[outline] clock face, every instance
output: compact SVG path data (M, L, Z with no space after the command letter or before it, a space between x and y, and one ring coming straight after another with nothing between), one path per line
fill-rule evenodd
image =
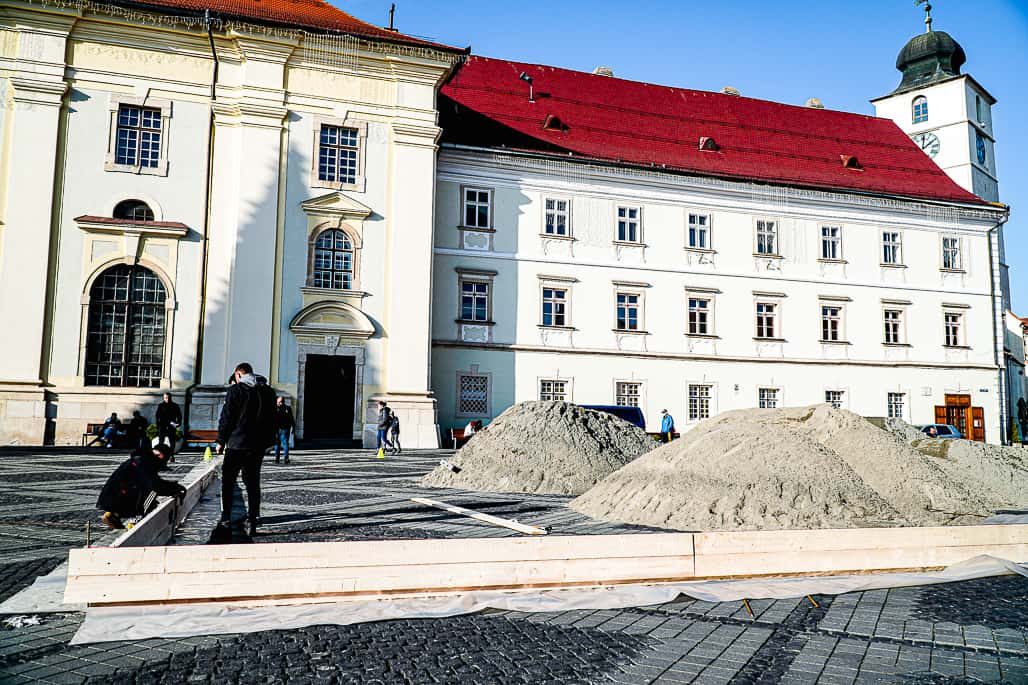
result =
M928 132L914 135L912 138L930 158L935 158L940 150L941 145L939 139L934 133Z
M976 146L977 158L979 163L984 165L986 160L986 144L984 139L980 134L976 134Z

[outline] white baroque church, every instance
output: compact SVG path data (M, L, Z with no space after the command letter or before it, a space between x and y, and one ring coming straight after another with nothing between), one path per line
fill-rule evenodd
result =
M957 424L970 438L1005 441L1012 399L1003 358L1008 294L1002 235L1009 208L999 203L991 111L996 99L962 69L965 53L948 34L931 30L910 40L896 62L902 78L896 90L873 101L878 118L829 110L621 80L603 68L592 74L486 58L367 24L319 0L248 2L241 0L3 0L0 14L0 444L78 443L87 424L137 409L149 416L165 390L185 406L191 431L214 427L227 380L237 362L250 361L294 406L302 439L371 440L377 400L387 400L401 419L405 447L437 447L452 427L492 418L517 401L544 399L641 407L653 431L666 407L682 429L725 410L828 402L868 416Z

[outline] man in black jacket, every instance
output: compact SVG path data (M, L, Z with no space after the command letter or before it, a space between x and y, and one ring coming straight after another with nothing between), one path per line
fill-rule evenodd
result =
M158 495L173 495L181 500L185 495L185 489L179 483L163 480L157 473L167 468L167 461L171 454L171 448L163 443L154 447L139 449L132 453L131 457L121 464L108 479L101 491L96 506L104 511L102 520L108 527L116 529L124 528L123 518L145 515L156 505Z
M295 422L291 408L285 402L283 397L279 396L276 401L276 410L275 414L277 430L275 444L275 463L280 463L280 453L284 452L284 460L285 464L290 464L289 453L289 443L290 435L295 426Z
M263 377L254 375L251 364L243 362L237 366L233 375L235 382L229 386L221 413L218 428L218 452L226 455L222 468L222 506L221 525L230 526L233 494L238 479L241 472L247 495L248 525L247 533L252 537L256 532L260 509L260 470L265 450L273 444L275 428L275 393Z
M182 422L182 416L180 408L178 404L174 402L170 393L164 393L163 400L158 406L155 416L155 421L158 431L158 438L160 442L165 442L166 438L174 450L178 429Z

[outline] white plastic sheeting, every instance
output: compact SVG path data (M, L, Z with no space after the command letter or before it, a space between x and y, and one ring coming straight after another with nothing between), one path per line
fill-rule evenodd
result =
M0 604L0 615L7 614L31 614L84 611L86 605L74 604L63 604L63 598L67 580L68 566L67 560L47 575L37 577L32 585L15 594Z
M180 604L159 606L108 607L90 608L71 644L242 633L298 628L316 625L346 625L380 620L447 617L492 609L525 612L614 609L654 605L669 602L682 595L704 601L717 602L745 599L777 599L952 582L1009 574L1028 575L1028 567L1006 560L983 555L935 572L878 574L824 577L778 578L615 586L555 590L505 591L479 591L449 596L345 601L295 605L258 607L227 603Z

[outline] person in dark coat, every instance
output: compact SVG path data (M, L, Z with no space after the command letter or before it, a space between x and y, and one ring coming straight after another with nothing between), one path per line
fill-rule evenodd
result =
M390 446L388 439L388 430L392 420L392 411L385 401L378 401L379 410L377 420L377 449L382 449Z
M230 527L233 493L241 472L246 491L248 518L248 533L251 537L256 533L260 511L260 470L265 451L274 443L276 394L263 377L254 375L251 364L244 362L238 365L233 375L235 382L229 386L219 420L217 441L218 445L217 452L226 454L222 468L222 512L220 526Z
M397 455L401 453L400 432L400 420L394 411L391 416L391 420L389 428L389 438L388 442L390 446L392 454Z
M125 527L122 519L147 514L157 503L157 496L174 496L182 500L185 495L185 488L178 483L162 479L158 474L167 467L167 461L171 454L170 446L159 444L151 448L138 449L114 471L101 490L96 506L105 512L101 518L109 528L120 529Z
M133 448L142 449L148 445L146 433L149 426L149 422L138 410L133 412L133 417L128 425L127 435Z
M275 447L275 463L280 463L280 453L284 451L284 460L285 464L290 464L289 453L289 441L291 432L294 430L295 422L290 405L285 404L284 398L280 396L276 401L275 420L277 429Z
M115 412L112 412L111 416L106 420L96 437L90 442L88 446L92 446L98 442L103 442L107 448L113 448L116 440L119 435L124 435L123 425Z
M155 422L158 432L158 441L163 442L167 441L171 445L174 450L178 429L182 423L182 417L181 410L178 404L174 402L170 393L164 393L163 400L158 406L155 416Z

